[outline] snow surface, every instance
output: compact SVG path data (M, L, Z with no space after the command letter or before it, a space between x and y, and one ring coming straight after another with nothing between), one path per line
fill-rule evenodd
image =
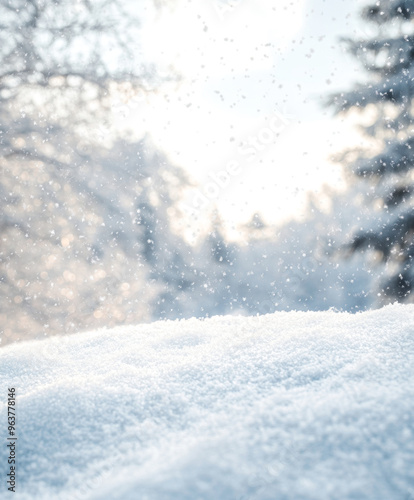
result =
M1 419L0 433L5 433L5 398L8 386L16 386L18 406L18 466L16 499L179 500L218 499L317 500L410 500L414 499L414 306L392 305L377 311L355 314L329 312L279 313L258 317L217 317L206 320L187 320L105 330L13 345L0 349ZM0 448L1 498L13 498L5 489L6 436Z

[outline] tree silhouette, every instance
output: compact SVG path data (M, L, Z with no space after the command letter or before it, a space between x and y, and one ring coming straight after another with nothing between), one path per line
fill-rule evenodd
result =
M381 0L363 9L362 15L365 21L376 28L376 36L346 41L351 52L359 61L366 71L367 81L357 85L350 91L332 96L330 102L338 113L357 110L364 114L369 122L363 132L376 140L373 151L353 152L348 155L350 169L355 176L361 179L361 188L365 190L365 204L370 212L358 222L348 247L352 252L369 249L384 263L382 271L383 277L379 292L384 302L395 300L406 301L411 299L411 291L414 285L414 270L413 266L414 242L413 182L414 150L413 118L414 74L414 0Z

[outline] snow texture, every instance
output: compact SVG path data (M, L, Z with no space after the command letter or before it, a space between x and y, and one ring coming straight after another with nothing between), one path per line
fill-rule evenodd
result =
M276 500L413 500L414 496L414 306L392 305L376 311L354 314L332 312L283 312L257 317L216 317L206 320L171 321L16 344L0 349L1 411L1 432L5 431L5 397L9 386L17 387L18 462L16 499L165 500L245 500L249 499ZM1 471L7 462L4 432L0 452ZM11 498L2 472L1 498Z

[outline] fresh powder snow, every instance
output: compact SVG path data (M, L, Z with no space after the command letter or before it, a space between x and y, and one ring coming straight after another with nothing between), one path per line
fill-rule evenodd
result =
M380 310L354 314L333 312L283 312L255 317L215 317L204 320L167 321L9 345L0 350L2 444L0 450L0 469L7 463L5 399L8 387L16 387L17 411L17 488L14 496L5 489L6 477L2 472L2 498L45 500L53 499L128 500L410 500L414 499L414 305L391 305Z

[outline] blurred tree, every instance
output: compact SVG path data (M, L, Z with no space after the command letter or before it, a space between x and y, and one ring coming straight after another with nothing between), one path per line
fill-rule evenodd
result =
M0 0L0 237L0 339L3 344L17 339L152 318L149 305L161 291L159 286L149 287L157 256L166 249L170 232L169 213L174 215L174 205L186 178L179 169L171 165L151 147L148 141L121 140L113 130L111 108L122 98L128 107L129 98L155 90L162 80L152 67L144 67L140 62L139 41L139 22L136 4L114 0L80 0L76 2L44 0Z
M365 133L374 138L376 142L373 150L348 152L346 158L353 174L363 180L361 185L365 190L365 205L371 208L368 217L357 217L358 222L349 245L351 252L368 248L375 258L385 263L380 291L383 302L395 300L405 301L412 300L411 292L414 286L414 269L413 265L414 249L414 200L413 196L414 166L413 104L414 90L413 78L414 66L414 0L380 0L363 9L363 18L375 28L376 36L346 41L351 52L367 71L367 82L356 86L353 90L332 96L330 102L339 113L354 110L363 111L369 123L364 129Z

